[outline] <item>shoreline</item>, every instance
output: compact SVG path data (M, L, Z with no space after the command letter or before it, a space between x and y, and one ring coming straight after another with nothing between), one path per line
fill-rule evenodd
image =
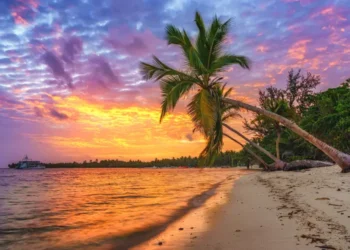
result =
M350 249L350 183L346 174L341 174L339 166L333 166L297 172L264 172L248 171L250 173L227 185L221 189L201 207L196 209L170 225L164 232L145 243L132 249L193 249L197 250L204 249L218 249L222 250L235 249L267 249L271 250L284 249L296 249L300 250L315 249Z

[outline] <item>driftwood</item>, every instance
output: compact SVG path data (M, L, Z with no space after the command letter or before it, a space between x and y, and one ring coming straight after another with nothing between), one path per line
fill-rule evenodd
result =
M286 164L286 166L282 169L285 171L292 171L304 169L315 168L322 167L326 167L334 165L334 163L322 161L306 160L298 160Z

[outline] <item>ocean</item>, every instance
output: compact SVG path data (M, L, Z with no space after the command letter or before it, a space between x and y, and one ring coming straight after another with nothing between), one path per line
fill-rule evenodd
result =
M218 187L229 180L239 176L244 172L233 169L124 169L55 169L33 170L0 169L0 249L127 249L137 245L155 236L164 230L168 224L178 219L192 209L200 206L213 195Z

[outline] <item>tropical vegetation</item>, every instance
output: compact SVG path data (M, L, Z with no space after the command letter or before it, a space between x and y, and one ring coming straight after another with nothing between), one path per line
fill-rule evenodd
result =
M160 83L163 101L162 100L160 122L166 114L174 109L181 97L191 95L191 101L187 104L188 113L191 117L196 131L200 131L209 142L200 156L205 158L205 163L213 163L212 158L221 151L223 143L222 125L220 121L222 117L221 112L222 102L236 108L242 108L251 111L275 121L280 125L292 131L319 149L340 166L344 172L350 171L350 155L342 152L322 141L306 131L298 125L296 121L290 120L283 116L285 112L281 115L277 112L287 106L292 107L294 102L299 103L299 108L294 110L298 113L302 113L309 103L302 103L301 98L309 93L298 88L298 80L301 76L294 76L296 80L292 79L290 91L286 94L291 102L287 105L280 101L270 107L266 104L270 111L264 107L257 107L219 94L224 85L222 74L229 66L237 65L244 69L250 69L250 64L248 58L241 55L236 55L225 52L224 47L228 34L231 20L221 22L216 16L207 28L201 16L197 11L195 18L195 22L198 29L198 34L193 43L186 30L181 30L172 25L166 25L166 38L169 45L174 45L180 48L183 53L186 67L182 69L176 69L153 55L153 63L141 62L140 67L145 80L154 80ZM275 168L283 168L286 164L282 161L276 161Z

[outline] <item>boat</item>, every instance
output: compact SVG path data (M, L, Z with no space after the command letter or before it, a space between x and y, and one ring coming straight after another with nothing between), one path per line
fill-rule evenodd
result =
M19 161L16 167L16 169L45 169L45 166L40 163L42 162L38 161L35 161L31 159L26 155L21 161Z

